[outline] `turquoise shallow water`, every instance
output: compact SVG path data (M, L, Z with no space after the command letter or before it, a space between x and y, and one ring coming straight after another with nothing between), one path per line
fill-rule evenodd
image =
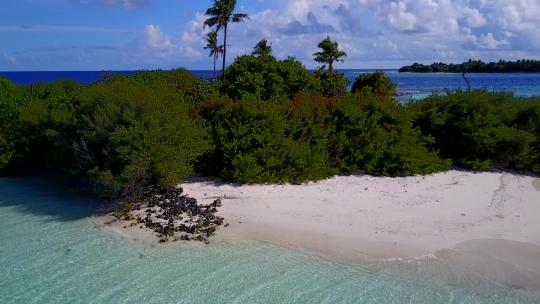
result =
M103 228L96 219L91 217L94 208L89 200L60 192L52 183L37 179L0 179L0 303L383 303L540 303L539 291L515 289L494 283L428 258L411 261L391 261L351 265L334 262L262 242L226 242L188 248L175 245L155 246L144 245L127 240Z

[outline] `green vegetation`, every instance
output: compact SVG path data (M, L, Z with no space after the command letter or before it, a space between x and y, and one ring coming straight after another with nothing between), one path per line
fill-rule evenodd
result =
M244 55L239 57L225 70L222 91L234 99L239 100L247 96L255 97L265 100L275 100L287 101L296 96L311 95L320 95L329 97L346 95L348 82L343 73L330 72L319 70L315 73L311 73L297 60L293 56L281 61L271 55L271 47L267 40L261 40L254 48L253 55Z
M14 127L14 122L18 121L18 108L17 87L11 82L4 77L0 77L0 153L0 168L8 166L13 160L15 156L15 147L16 135L13 131Z
M456 64L434 63L430 65L426 65L415 63L413 65L400 68L399 72L431 73L443 72L448 73L464 73L462 72L475 73L533 73L540 72L540 60L527 60L523 59L514 62L501 60L497 62L484 63L480 60L470 60L461 64Z
M339 49L339 44L336 42L331 40L329 36L319 43L318 47L321 51L314 53L315 61L321 63L326 64L319 68L322 70L326 68L326 65L328 65L328 72L332 74L334 69L332 65L336 62L343 62L343 58L347 56L346 52Z
M320 124L328 113L317 113L313 105L294 106L275 102L264 101L256 98L247 98L237 101L226 98L208 103L202 112L204 119L209 122L211 129L210 134L215 147L201 159L202 171L207 174L221 177L226 180L247 183L282 182L297 182L320 179L338 172L337 168L332 168L327 151L329 134L331 130Z
M219 45L218 38L218 32L216 31L212 31L208 33L206 40L207 45L204 48L211 51L210 52L209 57L213 57L213 81L217 81L216 72L216 64L218 57L224 53L224 47L223 45Z
M0 172L21 174L46 171L73 176L110 197L133 197L145 185L167 185L174 184L195 173L219 177L225 180L244 183L288 182L295 183L325 178L334 174L361 171L372 175L401 176L429 173L446 170L453 164L475 169L507 168L540 173L540 98L523 99L507 94L478 91L449 93L445 96L432 96L424 100L402 104L395 99L396 85L382 72L360 75L349 93L343 73L320 70L312 74L295 58L279 60L272 56L269 42L263 39L255 48L254 55L240 56L224 71L223 84L210 83L196 77L185 69L141 72L131 76L110 76L100 82L87 86L67 81L23 87L16 86L5 78L0 78ZM212 44L217 41L215 33L211 35Z
M352 92L360 92L364 90L369 90L377 95L382 96L395 96L397 88L396 84L392 82L390 78L386 76L384 72L378 71L379 72L362 74L357 78L352 87Z
M251 55L244 55L237 58L234 63L227 68L224 75L224 82L223 91L228 94L231 98L237 99L241 99L248 96L254 96L266 100L274 100L283 99L287 100L297 95L312 94L319 91L319 81L298 61L292 58L281 61L270 55L258 57Z
M263 39L257 43L252 53L253 56L262 57L271 55L273 51L271 44L270 45L267 39Z
M420 128L424 134L434 137L434 147L439 150L442 156L453 159L456 164L469 168L482 170L494 168L512 168L540 173L540 98L530 99L521 99L506 93L492 93L480 91L475 91L468 93L461 92L449 93L445 96L433 96L409 105L410 111L414 113L414 124Z
M205 130L201 123L191 117L194 101L185 98L191 94L179 94L173 84L158 80L152 83L142 82L136 78L125 78L97 84L88 88L81 98L80 105L76 114L76 131L72 140L74 166L78 167L77 172L89 172L90 178L105 187L119 194L123 191L134 192L139 185L154 184L172 184L193 173L192 162L208 148L209 144L205 137ZM144 75L138 75L144 79Z

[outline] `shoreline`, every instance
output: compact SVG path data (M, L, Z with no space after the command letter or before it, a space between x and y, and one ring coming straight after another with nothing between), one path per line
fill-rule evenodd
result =
M198 200L199 204L207 204L218 198L222 199L223 205L216 214L224 218L229 227L219 229L211 241L244 240L265 241L346 262L354 262L367 259L413 258L453 249L461 243L477 240L503 240L527 243L540 247L540 222L536 219L540 211L540 190L536 187L540 180L534 177L504 172L477 172L451 170L446 172L424 176L392 178L361 175L337 176L326 180L299 185L244 185L226 184L216 180L194 178L180 185L188 195ZM132 238L150 241L154 236L143 230L117 227Z

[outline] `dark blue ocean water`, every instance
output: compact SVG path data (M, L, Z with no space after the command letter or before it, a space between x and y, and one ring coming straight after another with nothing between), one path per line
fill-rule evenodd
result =
M467 89L467 85L460 74L446 73L428 73L424 74L410 73L400 73L395 70L387 70L385 71L398 86L398 91L404 99L412 98L416 99L423 98L432 94L442 93L448 90ZM501 91L512 92L517 95L525 97L540 96L540 73L528 74L517 73L513 74L487 74L480 73L476 74L468 74L467 76L473 89L484 89L490 91ZM4 76L20 85L27 85L42 82L51 82L60 79L71 79L85 84L89 84L102 79L103 75L111 72L95 71L64 71L60 72L0 72L0 76ZM352 83L360 73L372 72L376 70L341 70ZM212 71L194 70L193 73L200 77L207 79L212 76ZM133 71L116 71L111 73L131 74L136 73Z

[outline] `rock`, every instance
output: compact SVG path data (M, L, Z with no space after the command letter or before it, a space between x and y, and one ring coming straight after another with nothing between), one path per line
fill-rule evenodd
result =
M215 234L218 227L223 225L224 219L215 215L222 204L220 199L214 200L211 204L204 206L199 206L196 199L183 195L183 188L154 186L146 189L140 198L134 210L140 210L145 208L146 217L144 219L138 214L135 218L131 214L125 215L125 220L136 220L136 223L131 223L131 226L142 224L139 228L143 230L143 226L157 233L164 238L159 241L166 241L172 237L175 241L174 234L182 232L179 240L194 240L206 242L208 237Z

